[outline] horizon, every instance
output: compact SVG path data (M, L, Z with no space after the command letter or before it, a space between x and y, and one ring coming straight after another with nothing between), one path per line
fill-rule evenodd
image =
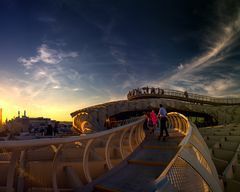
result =
M127 98L127 92L135 88L147 86L191 92L197 94L219 97L240 97L240 68L239 61L240 37L240 2L223 0L199 0L193 2L189 0L156 1L138 0L127 1L93 0L84 1L70 0L44 0L40 2L35 2L28 0L8 0L0 2L0 22L2 30L0 32L0 64L1 68L0 75L0 107L3 111L3 120L17 116L17 112L26 110L29 117L46 117L61 121L72 121L70 113L86 107Z

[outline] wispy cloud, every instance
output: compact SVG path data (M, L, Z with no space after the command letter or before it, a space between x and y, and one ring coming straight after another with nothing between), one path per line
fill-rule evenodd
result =
M208 43L207 47L208 51L190 60L189 62L181 63L177 66L175 70L170 72L163 77L159 80L151 82L152 85L156 85L168 88L176 89L180 90L193 89L197 89L208 94L218 94L222 93L235 85L234 80L229 78L222 78L221 75L217 78L215 76L211 78L209 74L209 70L211 67L211 74L213 71L217 72L219 64L224 62L228 58L232 55L231 51L235 48L239 39L238 35L240 31L240 12L238 12L237 16L232 17L232 20L226 24L224 22L220 21L217 29L212 29L214 32L213 36L208 36L206 40Z
M118 47L114 46L110 46L110 53L113 57L119 64L126 65L127 63L126 53L125 52L120 50Z
M126 90L132 89L138 86L139 82L139 81L135 74L121 73L117 73L119 74L115 74L113 78L116 78L119 83L120 84L116 86L116 87L121 90L125 90L128 89Z
M36 82L34 83L41 82L41 83L43 89L50 88L57 89L61 88L61 84L59 79L58 78L59 70L55 68L51 68L46 67L42 68L38 68L34 71L33 76L33 80Z
M219 62L224 60L226 52L224 54L223 51L228 51L229 53L231 47L234 43L236 39L236 35L240 30L240 19L239 17L232 23L228 25L230 26L224 27L223 33L218 34L219 37L217 41L213 43L211 47L209 47L209 51L200 56L199 56L195 58L190 62L189 63L181 64L178 68L183 69L173 74L170 78L171 80L175 80L183 78L188 74L191 74L218 63Z
M184 67L182 63L181 62L177 68L180 70L182 70Z
M74 88L71 90L78 92L76 91L80 91L80 89L78 88Z
M230 78L225 78L227 79L218 79L214 81L209 84L204 86L204 89L211 95L219 95L219 93L226 94L225 92L230 89L235 87L236 86L237 86L236 80L235 82L234 80Z
M38 49L37 47L37 55L32 57L27 58L21 57L18 58L18 62L22 63L25 67L29 69L30 68L36 63L41 62L48 64L57 64L61 62L64 58L72 57L73 58L78 56L78 53L76 52L66 52L53 49L49 48L46 44L42 44Z
M122 94L115 92L110 89L105 89L105 92L107 100L104 102L108 101L109 102L120 100L122 100L126 99L126 96Z

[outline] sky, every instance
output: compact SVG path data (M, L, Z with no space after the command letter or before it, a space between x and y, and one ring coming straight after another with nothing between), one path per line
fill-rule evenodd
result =
M0 7L0 106L3 110L3 119L9 119L17 115L17 110L26 110L28 116L37 117L43 116L58 120L71 120L70 113L82 108L106 102L125 99L129 90L139 87L150 86L178 90L219 97L240 97L240 1L236 0L145 0L45 0L38 1L22 0L0 0Z

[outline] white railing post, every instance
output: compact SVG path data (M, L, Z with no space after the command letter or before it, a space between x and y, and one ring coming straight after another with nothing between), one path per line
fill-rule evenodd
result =
M119 144L120 149L120 153L123 160L125 158L124 154L123 145L123 141L125 133L130 129L125 129L122 133L120 137Z
M89 169L88 160L90 149L91 144L93 143L94 139L89 139L91 140L88 140L84 149L83 160L83 169L84 175L88 183L89 183L93 180L92 179L90 175Z
M110 158L109 145L112 139L112 138L117 134L114 133L110 134L107 140L105 147L105 158L107 166L107 167L109 170L112 169L113 166L112 165Z
M218 192L222 191L221 185L219 179L218 181L218 176L217 171L212 160L206 144L197 129L190 123L186 117L182 115L177 113L172 112L168 113L168 117L173 121L174 126L176 126L176 121L178 126L179 127L175 127L181 132L186 135L179 145L181 147L178 151L175 156L162 173L157 180L156 184L161 182L165 178L167 177L171 184L170 185L176 186L178 190L189 188L190 186L186 186L185 181L181 177L184 175L190 175L187 177L191 177L191 175L196 179L195 182L203 184L200 186L196 187L196 191L201 191L206 188L214 192ZM191 182L186 182L194 188L194 180ZM184 166L190 167L188 168ZM181 121L181 123L178 122Z
M107 138L104 141L105 149L104 153L105 159L106 164L108 169L112 169L113 165L111 161L111 142L116 134L120 136L116 138L118 145L118 149L120 150L121 158L124 159L126 155L124 149L124 141L127 141L126 145L132 152L135 146L135 139L138 146L144 135L141 125L143 123L143 119L139 119L122 126L112 129L95 133L78 136L67 137L61 138L46 138L30 140L3 141L0 142L0 148L6 149L6 153L11 154L8 172L6 175L7 182L6 187L6 191L11 192L14 188L14 183L15 179L17 182L17 190L22 191L24 190L24 185L23 180L27 174L25 170L25 163L27 163L26 154L29 149L33 151L42 148L49 147L54 153L54 159L51 158L52 162L51 183L53 192L59 192L58 179L58 172L65 170L60 170L61 166L61 159L63 150L68 150L64 147L68 144L82 143L86 143L80 155L83 155L82 163L83 171L83 175L88 183L92 181L92 179L89 167L89 160L90 149L93 143L96 139ZM16 171L18 171L19 175L17 181L16 179L17 177Z
M54 151L55 153L53 161L53 168L52 179L53 191L55 192L59 192L57 181L57 173L59 165L59 161L62 150L64 145L63 144L59 144L59 145L57 148L55 145L55 149L54 148L52 145L52 149L54 150L56 150Z
M13 188L14 180L14 176L17 169L18 161L20 157L21 151L22 150L14 150L12 153L12 154L9 167L7 175L7 187L6 191L8 192L12 192L14 187ZM5 173L0 173L3 174Z
M133 152L132 141L132 135L134 131L137 127L138 126L132 126L130 132L128 141L129 143L130 151Z

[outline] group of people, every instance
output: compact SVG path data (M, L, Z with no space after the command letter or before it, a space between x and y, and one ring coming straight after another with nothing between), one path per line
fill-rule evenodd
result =
M144 94L159 94L163 95L164 94L164 90L159 88L144 87L142 88L134 89L131 91L129 91L128 96L128 97Z
M155 113L153 109L150 113L147 113L147 126L149 130L150 134L152 134L154 135L155 130L157 127L158 123L160 124L160 129L160 133L158 137L159 141L163 136L163 132L165 132L165 136L163 139L165 140L166 139L164 138L169 136L166 124L167 120L167 112L165 108L164 108L162 104L161 105L160 103L159 108L160 106L159 111L157 115ZM160 123L159 122L160 121Z

